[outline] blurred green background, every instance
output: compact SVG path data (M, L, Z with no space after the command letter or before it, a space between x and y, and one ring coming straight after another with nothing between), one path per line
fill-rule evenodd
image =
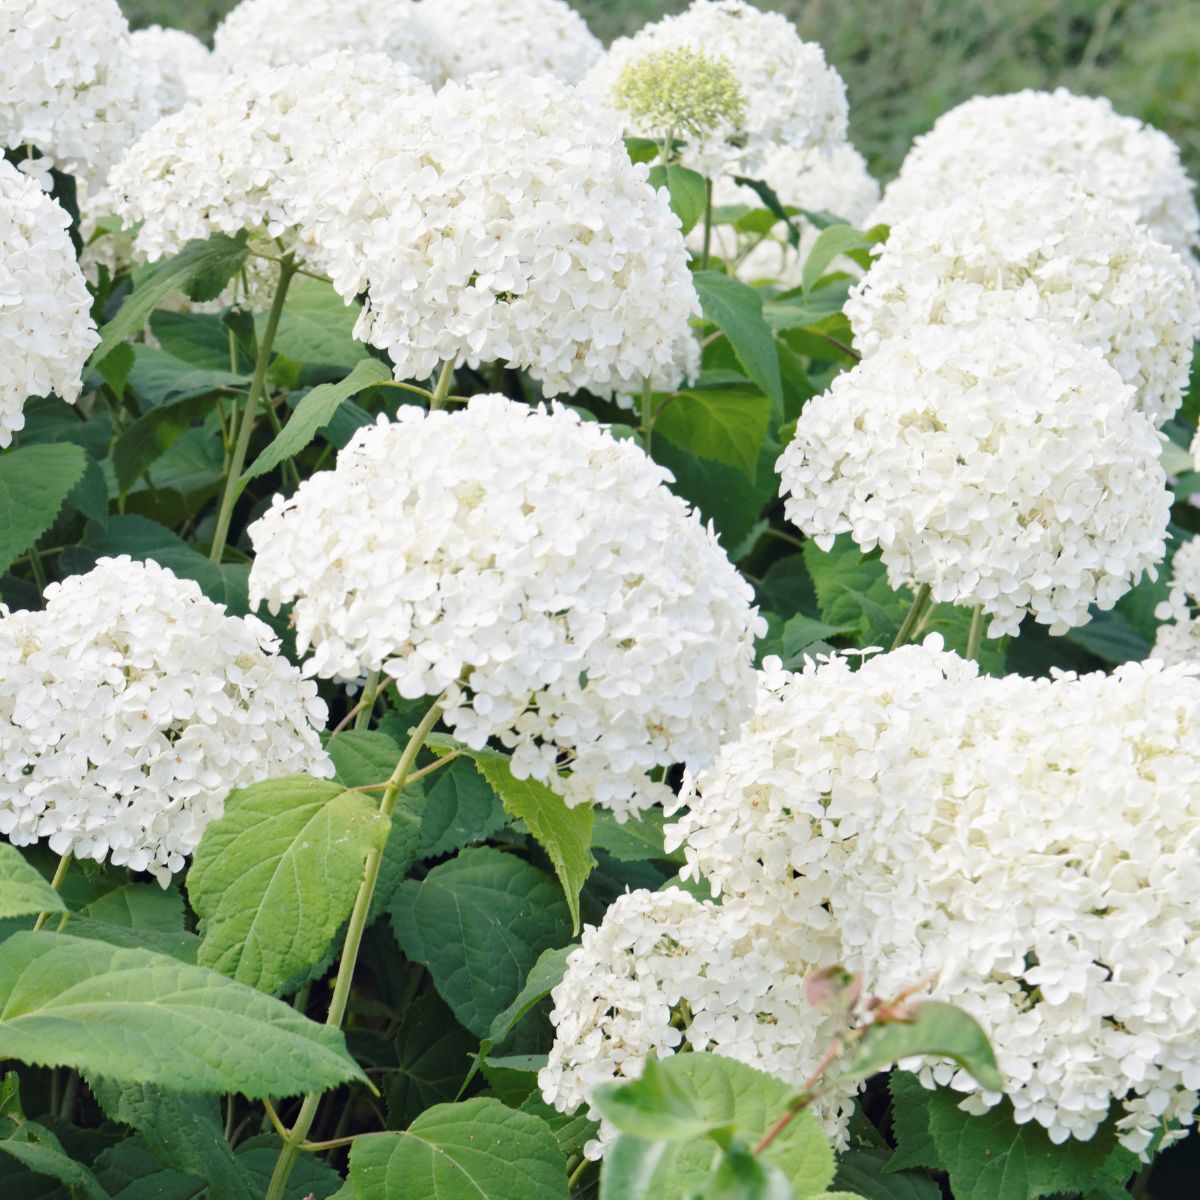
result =
M807 39L819 42L846 80L850 94L852 137L884 178L895 172L913 136L927 129L941 112L974 94L1064 85L1078 92L1109 95L1118 110L1139 116L1169 132L1180 144L1194 178L1200 175L1200 0L761 0L760 6L788 13ZM598 35L607 40L635 30L646 21L685 8L688 0L573 0ZM163 23L206 35L234 0L122 0L134 24Z

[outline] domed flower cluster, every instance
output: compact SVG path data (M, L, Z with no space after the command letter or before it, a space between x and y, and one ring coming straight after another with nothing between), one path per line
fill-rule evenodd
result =
M1194 537L1182 545L1174 555L1168 598L1156 607L1155 617L1164 623L1158 627L1152 656L1170 665L1182 663L1200 663L1200 538Z
M197 38L181 30L156 25L132 32L131 47L137 67L151 83L153 90L153 108L159 116L169 115L182 109L187 102L203 94L215 85L217 74L208 48Z
M1181 163L1178 147L1165 134L1133 118L1115 113L1108 99L1076 96L1061 88L1052 93L1028 90L1009 95L973 98L941 116L929 132L916 140L896 180L889 184L872 220L894 224L954 199L965 187L1002 175L1070 174L1085 191L1110 201L1123 214L1146 227L1155 238L1174 248L1189 264L1200 242L1200 220L1192 184Z
M1142 1152L1165 1120L1190 1124L1200 1082L1200 1009L1194 982L1200 967L1200 883L1194 849L1200 830L1200 680L1194 668L1129 663L1111 676L989 679L933 639L869 660L858 671L837 657L791 676L770 659L762 676L757 712L711 768L686 781L679 803L688 809L667 835L668 847L684 844L691 874L704 877L732 905L752 911L796 960L860 970L874 991L887 996L928 977L932 994L974 1014L992 1041L1019 1122L1037 1120L1056 1142L1090 1138L1113 1110L1122 1142ZM980 1112L1000 1100L948 1063L926 1070L923 1077L967 1093L970 1110Z
M640 890L616 898L598 927L585 927L581 945L570 954L565 975L552 992L555 1041L537 1080L545 1100L566 1113L589 1103L597 1085L639 1077L648 1057L665 1057L682 1049L715 1052L777 1076L798 1087L812 1074L841 1028L837 1015L809 1005L802 982L809 968L789 958L770 924L761 924L737 905L717 906L673 887L657 893ZM850 1088L820 1098L815 1107L835 1142L844 1143ZM584 1149L588 1157L599 1157L615 1134L602 1120L599 1138Z
M91 299L68 233L69 215L33 181L6 162L0 162L0 448L7 446L24 425L23 409L27 398L56 394L71 404L79 397L83 366L99 339L90 313Z
M485 75L426 96L408 96L367 113L304 192L306 249L346 298L367 293L357 335L391 355L398 378L425 378L443 361L459 359L471 365L497 360L527 371L551 395L588 389L605 397L640 389L643 380L670 370L698 307L680 227L665 194L649 186L646 166L631 164L616 125L579 91L553 78Z
M435 58L449 78L462 80L474 73L517 71L531 75L548 74L574 84L582 80L590 67L603 55L603 46L589 29L582 16L563 0L423 0L418 10Z
M989 318L967 327L924 326L884 344L802 409L794 439L778 462L787 518L824 547L845 531L867 552L879 546L892 586L929 584L934 601L980 606L992 617L989 635L1015 634L1026 611L1057 634L1087 622L1091 604L1107 609L1162 558L1171 499L1159 461L1160 441L1152 422L1134 407L1132 389L1095 353L1033 324Z
M251 601L275 609L294 600L293 619L306 674L352 681L382 667L406 698L443 694L444 720L469 747L480 748L493 736L512 751L513 774L547 782L573 805L594 800L622 815L671 796L649 773L674 763L703 764L751 710L754 689L753 640L765 627L751 606L752 592L725 557L711 531L663 485L671 477L635 446L566 410L531 409L498 396L478 396L455 414L403 406L396 422L361 429L339 456L336 469L307 479L290 500L279 499L249 530L256 556L250 575Z
M383 53L427 82L439 82L443 72L431 45L424 4L408 0L241 0L222 20L214 35L214 67L235 80L247 79L271 67L309 64L316 58L333 51L352 51L360 54Z
M644 74L652 70L656 57L679 50L689 50L724 68L739 84L741 105L732 105L726 116L689 140L681 152L681 162L711 178L724 174L755 174L770 149L783 145L803 149L838 144L845 140L848 109L844 83L817 45L801 41L792 23L780 14L764 12L741 0L695 0L683 14L665 17L631 37L618 39L587 77L587 87L621 114L629 133L661 140L683 136L680 127L672 128L663 120L664 104L621 108L620 95L639 97L655 82Z
M299 772L333 775L317 734L327 715L314 686L277 652L278 640L256 617L236 618L158 564L103 558L92 571L46 588L46 609L0 616L0 832L18 846L45 839L53 851L150 871L165 885L197 845L207 823L220 815L228 791L273 776Z
M99 184L110 166L136 135L155 115L149 89L132 48L128 25L115 0L92 0L83 6L75 0L0 0L0 136L6 149L32 148L44 158L46 168L52 167Z
M887 337L904 337L923 325L968 325L992 317L1015 317L1042 322L1057 333L1099 350L1137 393L1138 406L1160 426L1174 414L1188 385L1193 343L1200 332L1200 306L1191 274L1175 253L1116 210L1108 201L1090 196L1064 176L988 180L945 205L903 220L894 228L880 256L845 306L859 352L869 356Z

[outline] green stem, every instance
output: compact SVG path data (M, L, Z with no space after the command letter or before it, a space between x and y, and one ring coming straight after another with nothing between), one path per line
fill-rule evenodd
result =
M457 361L456 357L448 360L443 364L439 375L435 390L430 399L429 405L430 411L445 407L449 395L452 382L454 369Z
M984 628L984 620L983 605L975 605L972 616L967 642L966 653L966 658L978 663Z
M573 1191L579 1182L582 1176L590 1164L590 1160L583 1156L580 1162L576 1165L568 1180L568 1191Z
M61 856L50 886L57 894L60 890L72 860L72 854L69 852ZM50 915L49 912L40 912L33 927L34 932L40 930Z
M642 390L640 406L641 424L640 430L643 441L643 448L648 455L650 454L653 432L656 416L653 407L653 395L650 380L648 376L644 381Z
M897 634L891 648L893 650L900 648L909 641L923 614L930 601L930 585L922 584L916 594L914 601Z
M380 684L381 672L377 670L369 674L365 683L359 707L353 726L354 730L359 731L367 729L373 714Z
M259 347L250 389L239 423L237 436L220 506L209 560L219 564L222 560L234 506L242 490L241 478L258 409L265 397L267 389L267 373L272 350L290 283L297 270L289 255L281 262L279 279L262 340Z
M711 178L705 178L706 192L703 245L701 265L701 269L707 269L709 265L711 245L711 240L713 221L713 182Z
M353 976L380 870L382 853L373 849L367 855L363 877L349 922L326 1022L329 1026L340 1027L346 1011ZM266 1200L281 1200L296 1159L311 1130L321 1098L320 1093L311 1093L306 1096L277 1161L266 1195ZM435 702L412 734L391 776L380 803L380 815L390 824L397 798L407 781L420 750L441 715L440 702Z

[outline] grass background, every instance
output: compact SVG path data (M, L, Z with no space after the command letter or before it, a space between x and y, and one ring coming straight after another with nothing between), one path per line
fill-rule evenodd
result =
M1200 4L1195 0L758 0L761 7L787 12L807 39L819 42L848 83L852 137L884 178L894 173L913 136L929 127L940 113L974 94L1064 85L1078 92L1109 95L1118 110L1140 116L1170 133L1180 145L1194 178L1200 175ZM660 16L686 8L687 0L573 0L598 35L608 41ZM133 23L177 25L206 36L234 0L121 0Z

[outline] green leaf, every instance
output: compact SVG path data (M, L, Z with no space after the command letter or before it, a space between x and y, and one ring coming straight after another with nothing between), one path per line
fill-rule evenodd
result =
M85 452L75 444L23 446L0 455L0 575L8 570L15 558L35 544L39 537L51 527L68 497L83 476L86 464Z
M835 1185L868 1200L941 1200L941 1191L936 1182L927 1175L910 1171L893 1172L891 1162L894 1157L886 1150L855 1150L843 1154L839 1159Z
M65 502L87 520L106 520L108 515L109 496L107 483L104 472L97 461L89 459L86 464L83 476L73 489Z
M134 348L134 363L128 377L128 385L135 395L143 412L155 407L211 395L219 390L245 388L249 381L247 376L231 372L226 368L216 370L198 367L158 348L144 344L137 344Z
M134 928L127 925L76 915L70 919L69 930L72 936L99 941L114 947L141 949L164 955L185 963L195 965L198 959L200 939L197 935L186 931L168 932L143 928Z
M121 495L126 495L144 472L174 445L195 420L212 408L215 402L211 394L202 394L181 401L153 408L124 428L113 447L111 457Z
M0 1055L43 1066L63 1066L129 1083L151 1083L187 1092L239 1092L250 1098L293 1095L364 1077L346 1053L341 1032L307 1020L283 1003L210 971L142 950L121 949L63 934L18 932L0 944Z
M607 851L612 857L622 862L675 861L680 857L679 852L667 854L664 844L665 815L660 808L651 808L619 823L610 810L597 809L592 840L593 847Z
M354 905L368 851L383 849L389 830L375 803L362 793L346 790L338 783L294 775L233 791L226 800L224 815L207 827L188 875L188 896L203 925L200 963L264 991L275 992L294 975L321 960Z
M915 1075L905 1071L895 1070L889 1075L888 1086L892 1101L891 1107L892 1131L896 1146L893 1157L884 1169L889 1172L913 1168L943 1169L930 1129L930 1108L933 1092L923 1087Z
M791 659L818 641L827 641L833 637L840 636L853 632L856 626L852 625L832 625L815 619L802 613L798 613L785 622L782 632L782 650L785 660Z
M771 401L755 389L727 387L719 389L681 391L675 394L666 402L656 421L656 428L678 445L683 446L702 457L727 464L740 470L753 481L756 476L761 446L767 435L771 412Z
M357 301L347 304L329 284L323 281L301 277L292 282L274 342L275 351L297 362L351 368L370 357L367 347L354 337L354 329L361 309ZM385 367L384 379L392 377Z
M831 626L856 626L865 639L879 622L864 605L864 599L887 615L884 620L898 628L911 601L893 591L887 581L886 570L876 554L865 556L848 535L840 535L829 551L822 551L812 539L804 543L803 560L814 587L822 619Z
M569 939L568 911L556 884L548 875L512 855L484 847L467 850L434 868L422 881L405 881L397 890L392 906L392 923L397 939L409 960L427 965L439 992L453 1010L461 1023L481 1038L486 1035L494 1018L515 1000L540 953Z
M1164 472L1169 476L1176 476L1193 471L1196 466L1188 448L1177 444L1165 437L1162 442L1161 461Z
M88 362L94 368L129 336L139 333L153 311L166 296L195 284L202 290L192 298L214 298L245 262L248 254L244 239L215 234L206 241L190 241L178 255L160 262L144 273L115 316L101 329L101 340Z
M807 293L824 276L829 266L838 256L857 250L868 250L879 240L846 224L834 224L822 230L804 264L800 285Z
M122 925L135 929L167 933L183 932L184 926L184 907L183 898L176 885L163 889L155 883L124 883L103 892L83 905L81 911L94 919Z
M405 1125L434 1104L455 1100L472 1068L472 1060L478 1044L476 1037L458 1023L436 992L430 991L421 996L405 1010L402 1022L395 1039L397 1054L395 1069L387 1072L385 1087L389 1124L396 1126Z
M586 1144L597 1136L600 1124L587 1116L586 1110L568 1114L559 1112L547 1104L538 1092L533 1092L520 1104L519 1110L539 1117L546 1122L553 1131L561 1153L566 1158L581 1155Z
M991 1091L1002 1092L1005 1085L986 1035L976 1020L964 1011L939 1001L922 1001L912 1020L877 1022L870 1026L838 1073L838 1079L846 1081L863 1080L902 1059L919 1056L948 1059L970 1073L981 1086Z
M596 1090L593 1097L593 1105L604 1119L620 1131L650 1141L684 1142L704 1137L717 1130L732 1128L732 1117L727 1111L705 1105L702 1097L687 1079L667 1069L659 1059L651 1057L646 1060L641 1076L632 1082L606 1085Z
M696 172L677 164L659 165L650 168L649 181L654 188L667 188L671 208L681 220L683 235L688 234L704 217L708 195L708 184L704 177Z
M324 384L309 391L296 407L285 426L241 477L244 482L268 472L309 445L315 436L331 422L344 401L370 387L391 379L391 373L385 365L372 357L359 362L345 379L335 384Z
M75 1196L85 1196L89 1200L109 1200L108 1195L95 1176L87 1167L71 1158L55 1134L41 1125L31 1122L16 1123L6 1119L0 1119L0 1151L20 1162L36 1174L49 1176L67 1185Z
M330 1200L343 1187L343 1180L339 1174L313 1154L302 1154L296 1162L289 1180L288 1195L298 1199L311 1197L315 1200ZM256 1198L265 1196L282 1148L281 1139L271 1133L248 1139L237 1146L236 1153L237 1160L254 1182ZM155 1196L145 1200L158 1200Z
M744 1145L735 1142L723 1155L707 1185L699 1194L702 1200L794 1200L794 1192L782 1172L764 1159L756 1156Z
M326 750L334 764L337 780L347 788L358 788L387 782L402 755L402 748L393 738L379 731L365 730L348 730L332 735L326 744Z
M693 279L705 317L724 333L746 373L776 405L782 407L783 399L780 366L771 329L764 319L762 297L755 289L717 271L707 270L694 273Z
M776 332L810 328L818 325L827 318L842 311L849 293L850 281L838 279L814 290L789 292L764 302L764 317Z
M166 353L183 362L209 371L226 372L231 371L230 329L217 314L179 313L166 310L156 310L150 317L149 324L155 339Z
M24 859L19 850L7 843L0 843L0 918L8 918L38 914L42 912L65 912L66 907L61 898L37 870Z
M424 781L426 797L419 849L420 858L436 858L457 851L472 843L485 840L503 827L508 819L500 799L472 762L464 757L452 762Z
M350 1157L349 1178L355 1200L395 1200L400 1196L425 1200L568 1200L566 1166L550 1128L536 1117L508 1108L496 1100L481 1098L457 1104L440 1104L420 1115L405 1132L370 1134L356 1139Z
M1070 629L1065 636L1066 640L1086 650L1107 664L1118 665L1130 661L1143 661L1151 652L1151 643L1144 638L1124 615L1114 609L1106 612L1094 612L1091 620L1087 624Z

